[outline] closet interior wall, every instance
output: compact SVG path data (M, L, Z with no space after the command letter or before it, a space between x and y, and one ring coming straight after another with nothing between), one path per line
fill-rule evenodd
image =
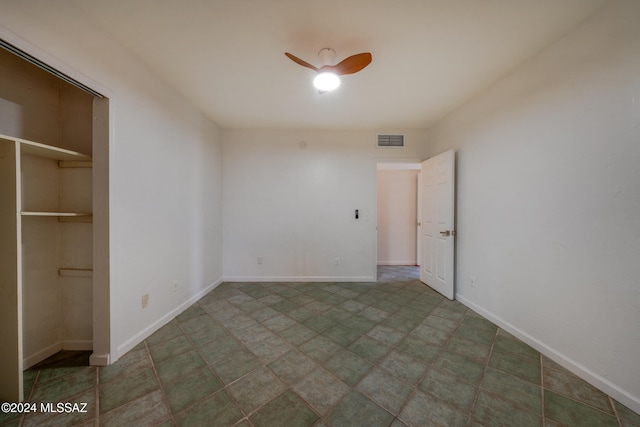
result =
M17 209L22 212L15 232L20 256L16 257L21 276L21 286L16 286L22 311L18 324L22 329L22 368L26 369L62 349L92 349L92 228L91 217L68 220L57 216L25 215L24 212L92 212L92 175L91 164L64 166L58 160L31 154L26 149L19 154L17 199L21 202ZM81 153L92 157L92 96L0 48L0 134ZM2 287L11 288L13 279L8 277ZM1 328L16 328L15 324L5 324ZM11 230L12 226L3 226L3 230Z

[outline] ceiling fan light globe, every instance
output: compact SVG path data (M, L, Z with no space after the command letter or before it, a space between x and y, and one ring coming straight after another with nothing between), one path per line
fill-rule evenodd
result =
M335 89L340 86L340 81L339 77L335 73L329 72L320 72L315 78L313 82L315 87L319 90L324 91L331 91Z

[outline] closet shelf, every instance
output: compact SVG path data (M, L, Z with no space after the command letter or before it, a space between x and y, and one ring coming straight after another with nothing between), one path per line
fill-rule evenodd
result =
M33 155L61 161L90 161L91 157L87 155L74 151L26 140L0 134L0 140L18 142L21 148L21 153Z
M29 216L52 217L92 217L91 213L66 212L53 212L31 211L22 211L21 214L23 216Z
M59 275L65 277L92 277L93 275L93 269L70 268L60 268L59 271Z

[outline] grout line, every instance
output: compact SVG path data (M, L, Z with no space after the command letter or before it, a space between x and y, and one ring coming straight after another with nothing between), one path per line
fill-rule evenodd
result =
M546 423L545 410L545 398L544 375L543 356L541 352L539 355L540 371L540 377L541 399L541 404L542 422L543 426L546 426L547 422Z
M612 397L611 396L607 396L610 404L612 408L613 412L614 415L619 426L623 426L622 421L617 410L615 403Z
M478 383L472 404L469 410L467 424L471 423L473 416L474 410L476 407L479 396L482 390L481 386L484 379L489 366L490 361L493 354L494 348L500 329L501 328L497 327L494 336L489 353L486 360L483 371L482 375Z
M165 404L170 415L170 418L175 426L175 418L172 410L170 404L169 400L157 371L155 362L151 354L150 349L146 340L145 339L144 344L146 352L156 379L158 383L159 388L162 395L162 399ZM135 399L139 399L142 397L147 396L154 392L152 391L145 395L141 396ZM180 328L179 323L178 321L178 325ZM132 401L126 402L128 403Z
M100 409L99 411L100 405L99 399L100 393L100 373L101 367L97 366L96 369L96 375L95 398L95 414L94 425L95 427L99 427L100 423Z

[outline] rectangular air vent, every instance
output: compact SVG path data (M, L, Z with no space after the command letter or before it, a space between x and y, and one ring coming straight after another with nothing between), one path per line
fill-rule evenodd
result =
M383 135L379 134L377 137L377 147L382 148L399 148L404 147L404 135Z

